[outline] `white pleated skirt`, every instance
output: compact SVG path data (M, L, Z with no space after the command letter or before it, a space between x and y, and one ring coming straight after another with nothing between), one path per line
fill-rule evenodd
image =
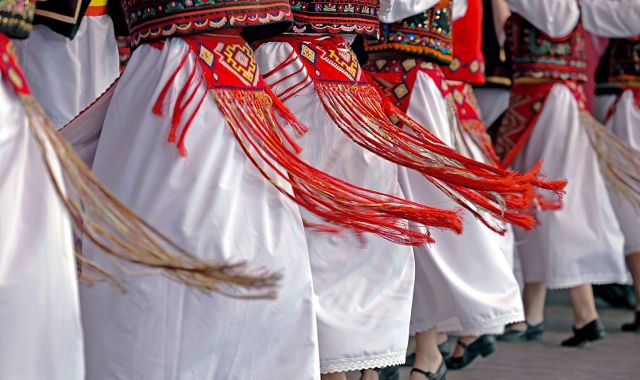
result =
M433 327L453 335L478 335L499 332L505 324L524 320L523 309L518 284L513 274L509 258L513 255L512 237L508 234L503 237L491 231L469 213L464 212L464 232L460 236L450 231L432 231L436 244L415 249L416 281L411 326L412 334L428 330ZM413 87L407 114L447 143L453 144L453 133L447 115L447 105L439 89L426 73L419 73ZM432 206L452 209L459 208L456 204L416 171L402 168L400 174L402 188L409 199ZM473 156L480 157L479 151Z
M364 244L353 236L346 234L334 236L308 230L306 234L309 247L316 300L321 369L323 373L340 372L388 366L404 363L407 349L414 277L413 248L395 244L371 234L364 235ZM359 186L397 196L403 196L398 181L396 165L362 148L347 137L333 122L325 110L312 83L285 103L297 118L311 129L299 141L303 149L301 155L305 161L334 176ZM295 60L268 78L268 83L279 83L272 88L276 94L283 94L290 88L294 88L310 80L299 56ZM285 42L272 42L261 45L256 51L256 57L263 72L271 71L289 57L293 47ZM313 216L303 210L303 218L313 220ZM297 73L285 80L279 81L293 73Z
M541 160L544 173L550 178L566 178L568 183L562 209L558 211L542 212L537 213L540 224L534 231L528 233L516 228L516 237L525 283L545 282L548 288L553 289L574 287L583 284L601 284L625 282L626 276L623 254L623 237L603 177L600 172L596 155L580 122L579 108L574 96L565 85L555 84L545 102L544 107L528 141L513 164L513 168L519 171L527 170Z
M55 190L44 164L40 150L31 133L23 105L14 91L4 83L5 79L0 75L0 207L2 214L0 221L0 379L39 380L43 379L62 380L84 380L83 345L74 250L71 225L66 211Z
M187 157L180 157L175 144L167 143L172 118L152 115L153 103L189 49L180 38L167 39L162 51L145 44L135 50L110 104L96 153L93 169L103 184L132 209L177 243L204 260L237 262L245 259L254 267L263 266L283 274L278 300L237 300L218 295L204 295L159 276L143 276L144 269L128 267L139 274L126 276L109 261L99 260L95 246L87 245L84 254L126 278L127 293L121 294L107 285L81 288L81 301L85 333L88 379L174 380L210 380L319 379L317 337L309 256L301 217L297 206L266 181L242 150L212 96L208 95L195 117L186 138ZM172 106L197 62L191 54L165 98ZM207 90L205 84L196 84L198 95ZM193 102L186 111L187 116L197 106Z
M638 107L632 91L626 90L620 97L614 113L606 123L607 128L612 131L615 135L634 148L640 150L640 110ZM610 191L611 200L624 236L624 254L631 254L640 252L640 210L638 210L625 198L615 191Z
M112 22L110 16L87 16L83 18L75 37L71 40L42 25L35 25L27 40L16 41L19 59L34 95L57 128L61 128L93 102L119 76L119 55Z

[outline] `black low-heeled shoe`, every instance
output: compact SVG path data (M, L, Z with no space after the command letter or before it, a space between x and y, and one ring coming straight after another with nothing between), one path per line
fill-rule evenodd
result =
M495 338L490 335L483 335L470 344L466 344L460 341L456 343L464 349L463 356L459 357L453 356L445 360L448 369L454 370L458 370L466 367L474 361L478 356L487 357L495 352Z
M581 328L579 329L573 327L574 336L567 339L560 344L565 347L580 347L589 342L599 340L603 338L605 334L603 326L599 319L595 319Z
M445 364L444 359L443 361L436 372L436 373L425 371L421 369L416 368L412 368L411 373L418 373L423 375L429 380L446 380L447 368Z
M635 315L635 319L634 322L628 323L626 323L621 326L621 330L625 332L640 332L640 311L636 311Z

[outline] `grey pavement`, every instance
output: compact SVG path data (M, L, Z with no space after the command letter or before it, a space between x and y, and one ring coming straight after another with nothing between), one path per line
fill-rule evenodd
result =
M571 309L560 292L551 295L546 311L545 320L546 329L544 339L541 343L498 343L496 354L486 359L478 359L463 371L450 371L446 380L640 380L640 334L623 333L619 329L620 325L633 319L631 311L599 307L601 317L607 329L607 335L604 340L588 344L585 348L575 349L561 347L560 342L570 335L572 319ZM402 368L401 380L409 379L409 368ZM349 380L357 380L359 376L353 373L349 375Z

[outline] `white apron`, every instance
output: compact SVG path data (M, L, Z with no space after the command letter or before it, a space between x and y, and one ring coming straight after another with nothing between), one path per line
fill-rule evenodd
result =
M43 161L39 147L32 136L22 104L13 90L4 83L5 78L0 75L0 199L2 214L0 220L0 379L41 380L84 380L84 368L83 345L79 309L76 268L71 226L65 209L57 195Z
M95 100L119 76L119 55L112 22L110 16L84 16L75 37L71 40L42 25L35 25L28 39L16 42L20 63L29 82L32 92L56 127L61 128Z
M365 245L353 236L345 234L334 236L307 230L306 235L309 246L314 287L317 298L317 314L321 372L326 373L350 371L395 365L404 363L408 341L414 274L413 252L411 247L398 245L371 234L364 235ZM397 178L397 166L362 148L347 137L329 117L312 84L285 102L294 115L311 129L299 141L303 149L301 156L305 161L329 174L359 186L397 196L403 196ZM287 42L269 42L256 49L256 57L262 72L268 72L282 63L294 49ZM273 86L274 93L280 94L309 79L300 57L296 53L296 60L268 78L267 83L273 83L302 68L300 72ZM313 216L302 210L304 218L313 220Z
M174 144L166 143L172 118L152 115L152 107L163 87L179 65L188 48L184 40L167 39L162 51L145 44L135 50L110 104L96 153L93 169L103 184L128 206L180 245L205 260L247 261L279 272L284 276L277 300L235 300L219 295L202 295L161 276L127 276L127 294L120 294L107 285L81 288L81 296L86 345L88 379L174 380L210 380L319 379L317 337L309 259L302 222L297 206L264 179L242 150L212 96L207 95L186 136L187 156L181 158ZM191 54L165 98L173 105L196 62ZM112 263L99 258L95 247L87 246L84 253L119 274ZM199 85L197 92L206 91L206 85ZM191 103L187 115L197 106ZM129 267L139 273L141 268Z
M574 96L565 85L555 84L546 100L543 109L528 141L512 165L514 170L526 171L542 159L542 171L550 178L566 178L568 183L563 201L563 207L560 211L541 212L537 214L540 224L534 231L526 232L516 228L516 237L525 283L545 282L548 288L553 289L574 287L583 284L600 284L625 282L626 274L622 252L623 237L612 206L603 177L600 172L597 158L584 129L580 124L579 108Z
M433 246L415 249L416 271L416 281L411 326L412 334L437 326L440 331L460 335L479 335L499 331L505 324L524 320L523 310L519 289L508 258L512 253L512 245L501 236L491 231L469 213L464 211L464 232L459 236L452 232L434 230L432 234L436 242ZM447 105L435 83L426 73L419 73L413 87L407 114L422 125L428 128L439 138L450 145L453 140L447 113ZM400 172L401 184L409 199L436 207L457 209L457 205L416 171L402 168Z

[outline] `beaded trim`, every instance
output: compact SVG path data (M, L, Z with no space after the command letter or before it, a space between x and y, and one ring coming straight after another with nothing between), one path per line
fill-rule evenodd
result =
M379 0L332 1L324 0L291 0L290 2L294 17L294 24L293 31L300 33L307 33L311 32L335 34L346 33L367 35L377 37L379 26L378 14L379 6Z
M381 40L365 42L365 50L373 52L394 50L408 53L446 65L450 63L453 57L452 30L452 8L453 2L449 0L442 0L433 7L426 11L391 24L383 24L383 34Z
M245 27L261 25L292 20L292 15L288 0L264 0L259 2L249 0L221 1L215 0L168 0L163 1L151 0L122 0L123 5L131 35L132 46L136 46L142 42L178 35L201 33L226 28L234 28L240 30Z

